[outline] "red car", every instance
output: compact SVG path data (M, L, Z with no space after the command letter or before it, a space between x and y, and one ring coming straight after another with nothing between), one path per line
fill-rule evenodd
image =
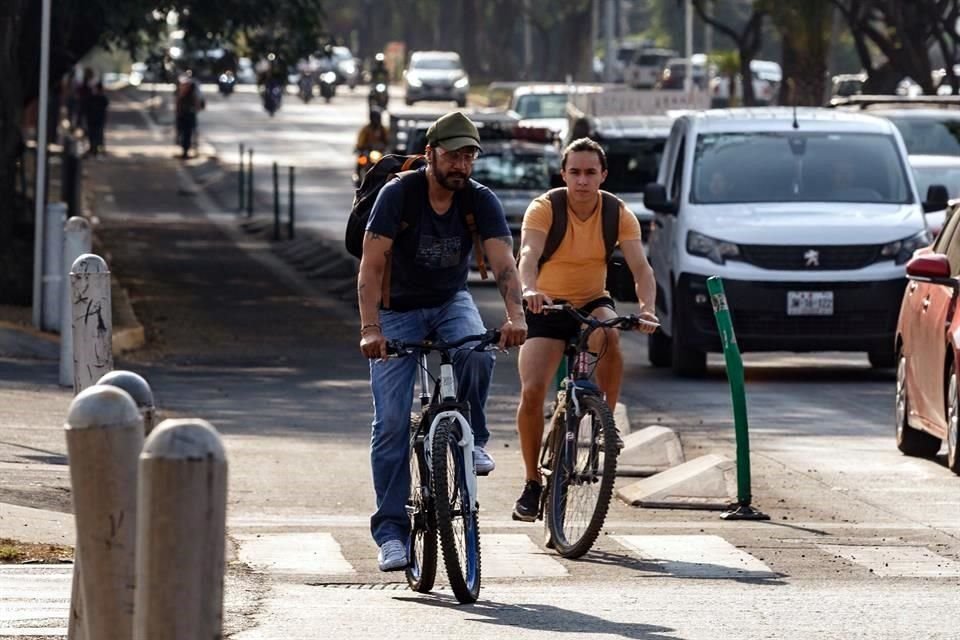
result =
M958 310L960 285L960 215L952 215L931 247L917 251L906 267L908 282L904 294L897 328L896 434L897 446L905 455L931 457L937 454L943 442L947 444L947 465L955 473L960 474L960 452L958 448L958 417L960 413L960 317Z

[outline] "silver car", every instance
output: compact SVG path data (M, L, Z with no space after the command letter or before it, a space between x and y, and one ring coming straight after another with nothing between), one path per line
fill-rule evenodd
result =
M469 90L469 80L458 53L446 51L420 51L412 54L408 68L404 71L404 80L406 91L405 101L408 106L422 100L451 100L456 102L459 107L465 107Z

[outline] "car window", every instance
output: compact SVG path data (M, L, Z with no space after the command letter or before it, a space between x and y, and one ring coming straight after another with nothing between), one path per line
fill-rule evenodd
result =
M889 135L849 132L824 133L786 132L708 134L698 135L695 153L691 201L701 203L788 202L865 202L904 204L914 201L895 139Z
M892 121L899 130L910 155L939 155L960 156L960 118L937 118L900 116L889 116L888 119Z
M551 189L551 176L560 172L560 156L534 153L522 153L506 150L502 152L486 152L480 155L473 164L472 178L492 189L516 189L542 191Z
M445 58L422 58L411 62L411 68L431 70L460 70L461 66L459 61L455 59Z
M925 198L928 190L931 185L942 185L946 187L950 198L955 198L960 197L960 162L955 166L933 166L913 167L915 177L919 194L921 198Z
M933 245L933 251L937 253L946 254L948 248L951 244L956 245L960 245L960 236L956 235L956 230L960 221L960 215L955 214L950 217L945 226L937 238ZM954 264L951 261L951 266Z
M563 94L527 94L519 97L514 110L523 118L566 118L567 95Z
M956 233L956 225L954 225L953 233L950 234L950 241L946 248L946 254L950 265L951 275L956 276L960 275L960 234ZM957 218L956 214L953 218Z
M665 138L628 138L622 139L598 140L604 150L607 159L608 175L602 186L606 190L613 193L626 193L642 191L647 183L656 182L658 170L666 142Z

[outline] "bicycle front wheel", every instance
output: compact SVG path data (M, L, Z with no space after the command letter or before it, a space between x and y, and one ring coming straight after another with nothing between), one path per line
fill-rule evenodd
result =
M437 529L450 585L458 601L462 603L471 603L476 601L479 595L481 578L480 548L477 511L471 508L466 483L467 474L472 472L468 467L460 444L461 430L459 423L450 419L444 419L438 423L433 435L432 445L431 466Z
M559 554L568 558L577 558L589 551L602 528L613 492L618 454L617 435L614 418L606 402L597 394L578 392L578 401L583 414L578 418L570 413L555 441L554 457L546 508L546 520L553 545Z
M410 494L407 504L407 511L411 522L409 552L409 564L405 572L409 587L417 592L426 593L434 588L437 565L437 541L435 524L432 509L433 500L429 483L429 476L422 436L418 434L420 419L418 415L411 418L410 485Z

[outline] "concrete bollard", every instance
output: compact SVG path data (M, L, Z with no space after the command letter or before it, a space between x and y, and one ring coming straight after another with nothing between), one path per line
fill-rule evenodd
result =
M181 420L162 421L146 441L139 463L140 477L137 518L136 581L137 585L133 636L135 640L214 640L222 637L227 470L226 457L219 434L206 420Z
M149 435L154 428L156 411L152 389L144 378L135 372L123 370L114 370L104 375L97 381L97 385L108 385L120 388L127 392L132 398L137 406L143 421L145 437Z
M77 258L82 255L90 253L92 249L92 234L90 225L86 219L79 217L70 217L64 227L63 256L61 266L63 273L61 285L61 318L60 333L61 337L60 348L60 363L59 382L61 386L72 387L74 382L73 331L73 322L72 299L69 272Z
M63 203L48 203L46 210L46 220L44 226L45 234L42 287L43 302L41 327L44 331L61 332L61 306L63 298L62 290L65 273L63 264L64 244L64 226L67 219L67 206Z
M70 273L74 369L73 374L73 383L75 394L93 385L103 375L113 369L110 273L104 260L95 254L84 254L74 262Z
M132 638L134 595L137 481L137 459L144 443L142 419L134 401L127 392L114 386L94 385L78 394L70 405L65 426L76 528L76 561L73 572L80 587L74 593L69 638L127 640Z

